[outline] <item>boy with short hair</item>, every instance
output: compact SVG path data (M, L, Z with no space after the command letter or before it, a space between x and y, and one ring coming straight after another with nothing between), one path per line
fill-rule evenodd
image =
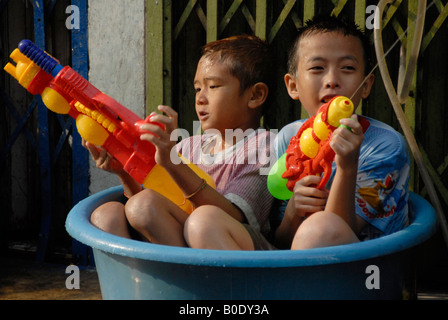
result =
M268 165L267 159L259 159L259 148L264 148L264 155L269 155L271 134L259 128L262 111L269 94L269 53L267 44L256 37L243 35L229 38L210 43L204 47L202 56L198 64L194 84L196 92L196 109L204 134L184 139L177 146L171 139L171 134L177 127L177 114L171 107L159 106L159 110L164 113L152 116L151 121L162 123L165 129L153 124L144 124L140 128L153 133L141 135L141 139L149 141L156 146L155 161L166 170L196 208L190 216L176 204L150 189L143 190L119 168L112 171L119 175L129 199L126 204L111 202L100 207L92 214L91 222L102 230L131 238L129 230L136 230L140 239L160 244L210 249L249 250L269 248L271 244L265 238L269 232L269 217L273 200L266 187L266 175L260 175L260 169ZM216 184L216 190L211 187L187 166L180 162L174 148L190 161L201 159L196 165L211 176ZM99 155L93 145L87 145L98 165L104 169L110 169L111 160L104 151Z
M303 249L351 243L392 233L401 229L408 223L408 200L409 160L405 141L401 135L389 126L370 118L353 115L350 119L342 119L340 123L352 129L341 127L335 130L330 145L335 152L332 175L326 186L330 191L313 188L322 178L315 176L307 176L296 183L292 197L283 209L280 225L276 231L276 243L280 248ZM314 116L321 105L337 95L345 96L351 98L356 108L361 100L368 97L375 78L369 73L371 66L369 56L370 50L367 39L354 23L329 16L320 16L309 21L305 27L301 29L290 55L289 70L285 78L286 87L291 98L299 100L310 116ZM282 129L276 139L275 145L278 158L285 153L291 137L295 136L305 120L299 120Z

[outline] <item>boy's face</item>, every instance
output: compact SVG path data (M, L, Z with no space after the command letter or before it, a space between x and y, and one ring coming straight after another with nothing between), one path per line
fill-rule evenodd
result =
M238 128L247 129L250 121L248 109L248 105L250 98L250 89L241 94L240 89L240 81L230 73L226 65L208 58L202 58L198 64L196 74L194 81L194 86L196 93L196 111L203 130L214 129L218 129L223 135L226 129L234 129Z
M364 51L360 39L353 36L345 36L341 33L337 32L328 32L326 33L317 33L308 35L301 39L299 46L298 63L298 67L295 75L287 74L285 80L288 92L293 99L300 100L310 116L314 116L321 105L337 95L342 95L350 98L360 86L365 77ZM368 98L375 76L371 75L351 100L357 106L362 98Z

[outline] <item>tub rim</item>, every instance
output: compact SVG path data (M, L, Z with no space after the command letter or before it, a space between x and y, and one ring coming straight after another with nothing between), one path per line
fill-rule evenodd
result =
M411 191L409 198L410 209L416 212L413 222L405 229L377 239L351 244L297 251L285 250L261 251L228 251L185 248L154 244L119 237L105 232L93 226L90 222L90 216L94 209L105 202L116 200L123 192L122 186L117 186L92 195L78 203L69 213L66 220L66 231L76 240L94 249L109 253L137 259L179 264L215 267L262 268L302 267L343 263L371 259L404 251L421 243L428 239L436 232L437 220L433 207L424 199Z

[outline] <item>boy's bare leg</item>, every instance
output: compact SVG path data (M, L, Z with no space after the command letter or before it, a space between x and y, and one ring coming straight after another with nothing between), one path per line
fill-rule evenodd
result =
M126 218L123 204L119 202L108 202L97 208L92 214L91 219L91 223L98 228L106 232L122 237L127 238L131 238L129 231L128 224Z
M200 207L193 212L186 222L184 234L186 241L190 247L204 249L231 250L254 250L253 241L245 227L240 223L218 207L205 205Z
M308 249L312 248L325 247L359 242L359 239L347 223L339 216L330 212L323 212L316 212L302 222L295 235L291 248L293 250Z
M149 189L146 189L129 199L125 207L126 216L129 223L141 236L144 241L160 244L185 247L187 245L183 237L183 230L184 224L189 215L175 204L160 194Z

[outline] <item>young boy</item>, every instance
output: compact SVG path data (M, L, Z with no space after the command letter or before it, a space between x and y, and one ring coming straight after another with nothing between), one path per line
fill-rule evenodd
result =
M402 136L390 127L373 119L354 115L350 118L341 120L341 124L350 127L351 131L343 127L335 129L330 145L336 154L331 177L326 187L331 191L317 189L312 186L319 183L321 178L316 176L307 176L296 183L293 194L282 214L281 223L276 232L276 245L284 248L303 249L351 243L392 233L403 228L408 222L408 180L409 162L406 145ZM356 108L361 100L368 97L375 77L367 74L371 71L369 56L369 43L362 32L353 23L328 16L312 18L300 31L290 55L288 73L285 77L285 82L288 92L292 99L299 100L310 116L314 116L321 105L337 95L341 95L351 98ZM275 143L277 158L285 153L292 136L295 136L305 120L299 120L282 129L276 139Z
M99 228L124 237L131 237L130 230L136 230L140 239L160 244L208 249L249 250L269 248L270 244L264 236L269 232L269 216L273 201L266 187L266 175L260 175L260 169L268 165L267 159L260 159L259 154L268 155L271 135L265 130L259 130L262 109L268 97L269 67L269 55L266 43L253 36L237 36L207 44L203 49L202 56L198 64L194 84L196 95L196 111L205 134L182 140L177 146L170 138L172 133L177 127L177 114L171 107L159 106L159 110L165 114L156 114L151 121L163 123L166 130L148 123L140 128L153 133L141 135L141 139L152 142L156 147L155 159L171 176L196 209L189 215L168 199L150 189L144 190L118 166L104 151L99 152L94 146L87 145L99 167L117 173L121 179L126 195L131 197L126 203L112 202L99 207L92 215L91 222ZM172 152L173 148L210 175L216 183L216 190L208 185L187 166L180 162L176 152Z

